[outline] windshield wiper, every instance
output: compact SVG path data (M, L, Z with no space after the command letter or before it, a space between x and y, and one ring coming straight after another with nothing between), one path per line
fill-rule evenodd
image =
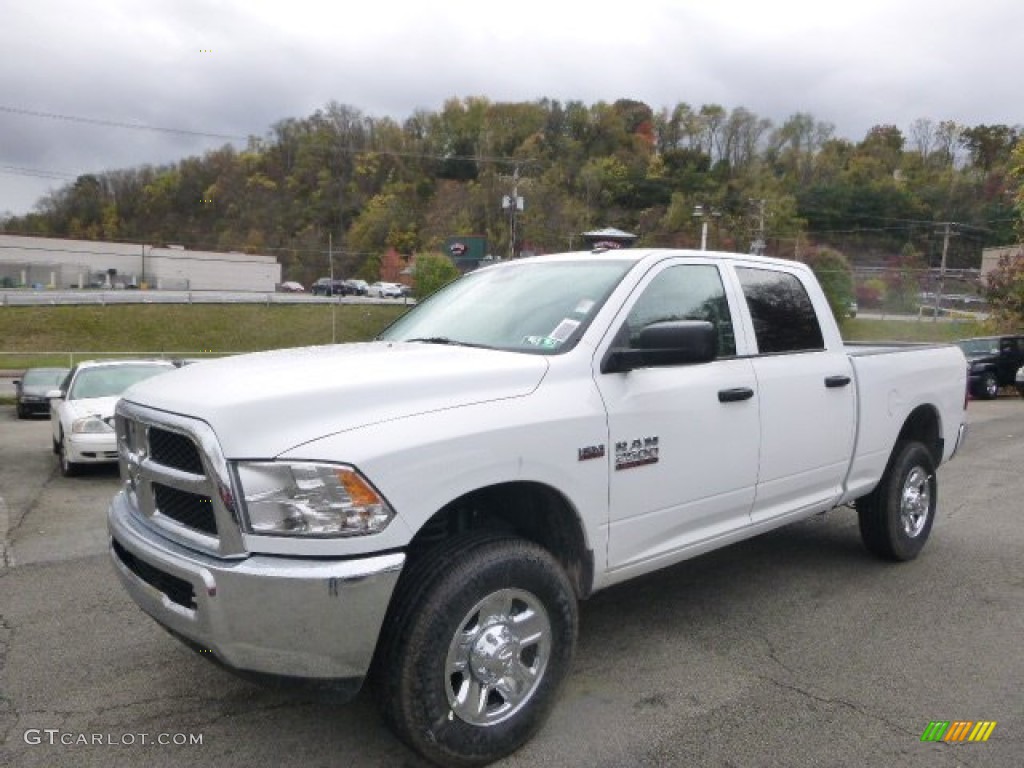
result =
M417 337L404 340L411 343L414 342L427 343L431 344L458 345L462 345L462 342L443 336L436 336L432 337Z
M442 336L435 336L433 337L417 337L403 340L410 343L422 343L444 345L449 345L469 347L491 349L486 345L473 343L457 340Z

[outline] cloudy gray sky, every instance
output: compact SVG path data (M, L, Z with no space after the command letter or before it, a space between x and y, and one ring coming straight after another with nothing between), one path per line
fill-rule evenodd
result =
M230 136L263 135L279 118L307 116L333 99L370 115L403 119L419 108L438 111L450 97L484 96L493 101L638 99L657 110L681 102L746 108L778 124L797 110L834 124L838 135L858 141L873 124L894 124L906 131L917 117L966 124L1024 124L1024 99L1020 76L1024 37L1024 3L1020 0L602 0L439 0L433 3L404 0L102 0L96 4L74 0L6 1L0 14L0 212L27 213L42 195L83 173L169 162L222 145L224 138L132 129L103 123L143 125Z

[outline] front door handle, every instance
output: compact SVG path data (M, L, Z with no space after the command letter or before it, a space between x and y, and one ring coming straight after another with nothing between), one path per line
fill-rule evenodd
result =
M844 375L838 375L834 376L829 376L825 378L825 386L828 388L835 388L844 387L851 383L851 377Z
M721 390L718 393L718 400L723 403L730 402L744 401L753 397L754 393L753 389L744 387Z

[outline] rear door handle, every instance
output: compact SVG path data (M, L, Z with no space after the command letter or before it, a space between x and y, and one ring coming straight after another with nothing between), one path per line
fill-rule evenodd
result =
M725 389L718 392L718 400L723 403L728 402L734 402L746 400L752 398L754 394L753 389L744 387L739 388Z
M825 386L828 388L835 388L844 387L851 383L851 377L844 375L838 375L834 376L829 376L825 378Z

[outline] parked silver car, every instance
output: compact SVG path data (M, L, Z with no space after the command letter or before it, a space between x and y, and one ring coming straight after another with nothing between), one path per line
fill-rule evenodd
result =
M400 283L382 282L375 282L368 287L368 295L373 297L390 298L401 298L403 295L403 287Z

